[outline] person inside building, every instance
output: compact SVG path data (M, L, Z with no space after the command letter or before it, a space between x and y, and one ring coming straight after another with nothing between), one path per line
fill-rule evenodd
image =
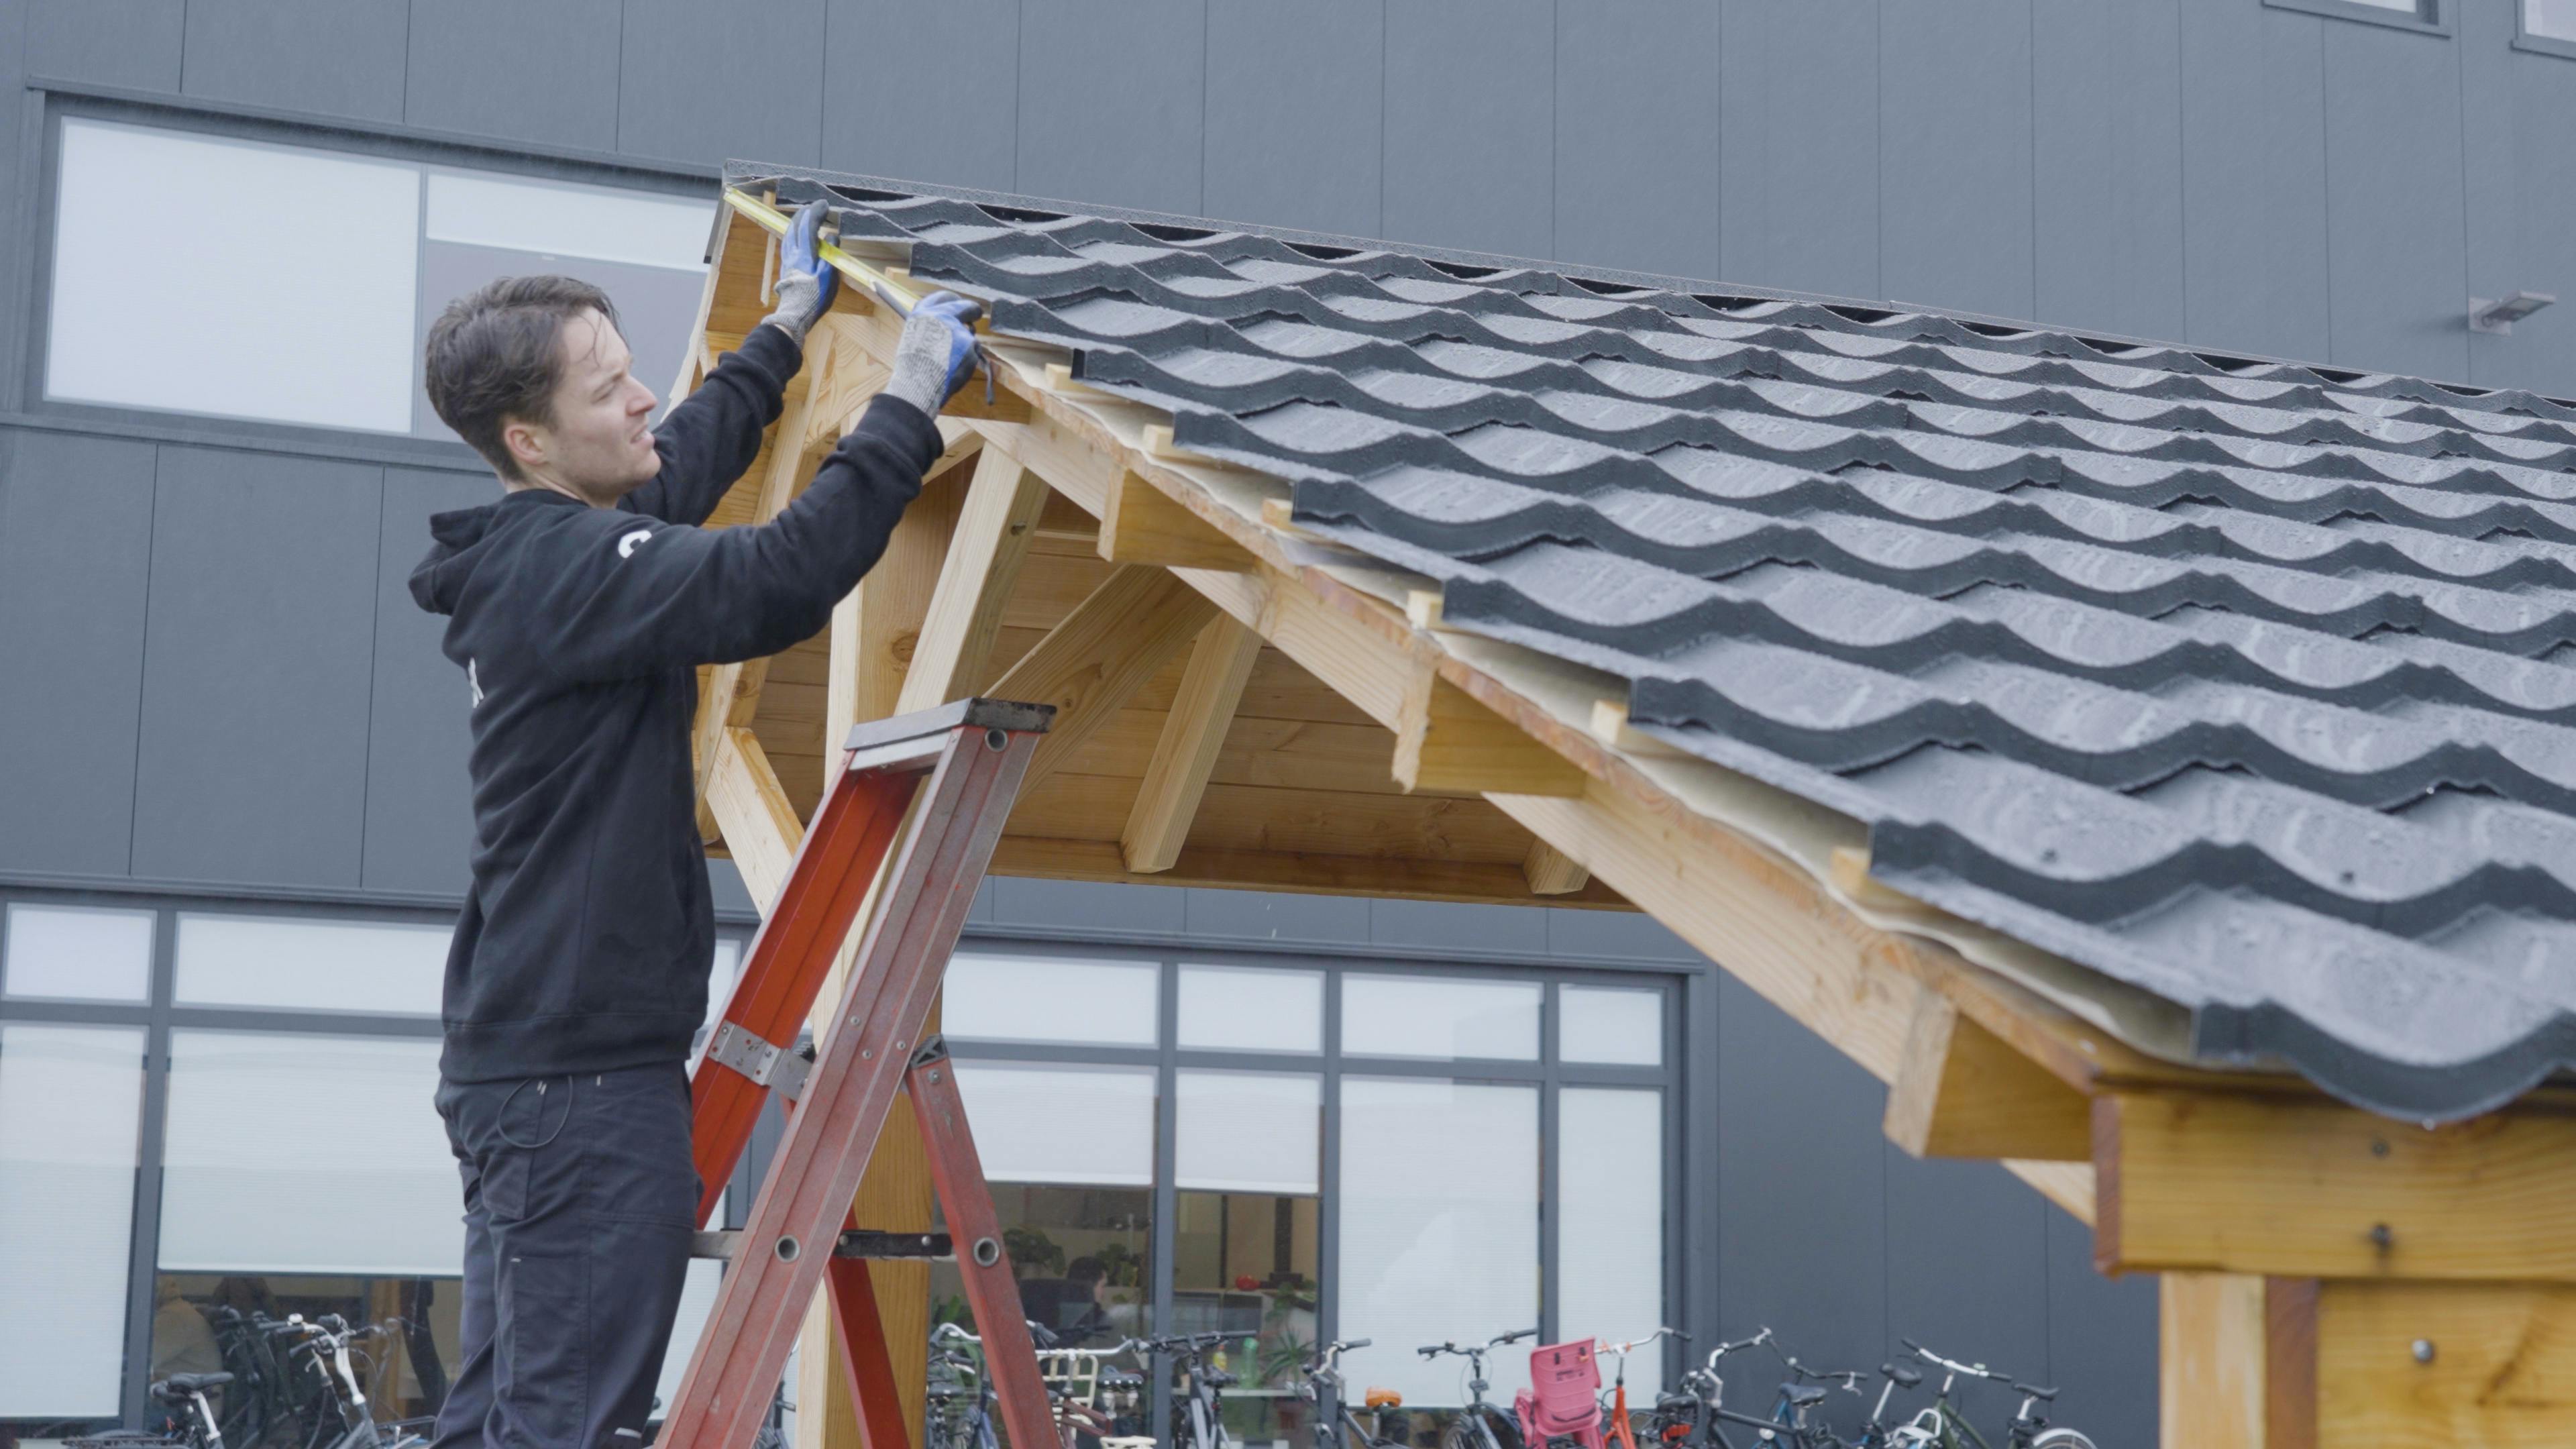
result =
M700 528L755 457L838 281L817 254L823 205L803 209L779 244L775 309L657 424L607 295L569 276L508 277L453 301L428 333L425 380L435 412L492 465L504 492L496 502L431 518L432 546L410 579L419 606L447 617L442 650L460 671L471 736L472 878L445 969L438 1107L462 1173L465 1233L460 1362L436 1425L437 1448L608 1449L642 1444L699 1214L685 1059L705 1013L714 942L710 888L696 818L691 751L696 666L770 656L815 633L875 560L943 445L931 418L974 370L974 303L944 292L923 299L902 329L888 383L796 501L761 527Z
M1063 1278L1029 1278L1019 1282L1024 1317L1054 1333L1057 1345L1068 1347L1079 1346L1110 1333L1109 1307L1105 1299L1106 1269L1100 1259L1084 1255L1067 1264Z

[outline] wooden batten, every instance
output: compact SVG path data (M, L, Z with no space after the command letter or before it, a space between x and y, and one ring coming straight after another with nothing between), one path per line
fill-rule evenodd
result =
M1526 795L1581 795L1588 781L1584 771L1445 679L1426 673L1417 687L1408 691L1398 720L1394 774L1409 789L1464 789Z
M1533 895L1547 896L1566 895L1582 890L1590 878L1588 868L1543 839L1535 839L1523 862L1523 874Z

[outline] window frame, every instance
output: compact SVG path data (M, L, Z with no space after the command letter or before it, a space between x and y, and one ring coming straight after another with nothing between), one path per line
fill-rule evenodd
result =
M2360 0L2261 0L2267 7L2301 12L2328 18L2360 22L2424 35L2450 37L2456 32L2452 9L2457 0L2417 0L2413 13Z
M2534 32L2528 24L2532 0L2514 0L2515 32L2511 45L2514 50L2576 60L2576 37L2553 36Z
M462 442L385 432L56 399L44 395L52 330L54 255L60 208L64 122L82 120L142 127L225 141L246 142L415 167L466 170L517 181L608 189L706 201L718 172L713 168L525 147L411 127L303 117L256 107L146 96L114 89L36 80L28 86L41 110L30 204L23 209L22 261L8 283L19 289L25 321L7 350L17 366L14 378L0 369L0 415L14 414L39 423L187 444L262 448L360 461L488 475L489 467Z

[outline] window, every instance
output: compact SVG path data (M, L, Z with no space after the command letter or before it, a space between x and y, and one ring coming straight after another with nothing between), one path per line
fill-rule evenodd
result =
M5 939L0 939L0 994L8 997L141 1003L148 995L154 920L149 912L19 904L10 906L5 914Z
M2576 0L2522 0L2516 47L2554 54L2576 56Z
M452 440L429 408L418 378L425 329L453 298L501 275L561 271L601 285L619 306L638 375L658 390L675 374L704 279L703 252L713 203L75 116L62 121L44 395L58 401ZM152 366L133 365L137 337L152 338ZM176 237L154 218L185 218Z
M2451 7L2457 0L2262 0L2265 5L2332 17L2386 25L2433 34L2448 35L2451 30Z
M434 1017L439 1012L451 927L187 913L179 916L176 946L176 1001L182 1005L217 1005L348 1012L390 1012Z
M136 1028L77 1026L0 1022L0 1285L0 1421L111 1420L119 1414L141 1094L143 1032Z

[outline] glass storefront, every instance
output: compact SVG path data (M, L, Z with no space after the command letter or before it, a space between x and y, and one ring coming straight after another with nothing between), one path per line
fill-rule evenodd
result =
M1402 1392L1423 1443L1461 1397L1459 1360L1424 1361L1413 1346L1543 1324L1552 1335L1644 1333L1664 1317L1672 1095L1669 987L1652 976L1558 970L974 942L951 966L943 1019L1028 1316L1072 1348L1178 1333L1215 1335L1207 1361L1229 1373L1228 1427L1248 1446L1311 1444L1313 1411L1297 1394L1314 1347L1337 1337L1376 1340L1344 1362L1349 1386ZM0 1430L29 1443L135 1419L149 1377L225 1369L240 1379L217 1403L233 1449L285 1449L309 1439L320 1389L277 1362L255 1324L296 1314L376 1327L361 1344L360 1380L382 1420L433 1414L460 1357L457 1175L429 1099L437 1076L436 975L446 926L430 911L372 919L292 908L153 907L29 897L0 904L0 1367ZM662 1392L668 1399L720 1280L714 1263L696 1264ZM973 1323L952 1263L931 1269L932 1322ZM1525 1378L1525 1353L1497 1358L1492 1396L1505 1400ZM741 943L725 942L715 977L730 982ZM1160 1425L1160 1398L1137 1406L1138 1427ZM1543 1152L1551 1117L1565 1150Z

